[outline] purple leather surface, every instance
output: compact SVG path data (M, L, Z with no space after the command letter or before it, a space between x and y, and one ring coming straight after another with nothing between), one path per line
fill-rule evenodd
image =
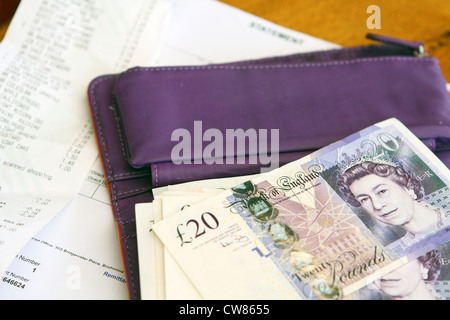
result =
M172 132L180 128L187 129L195 139L194 121L201 121L203 131L212 128L219 129L224 137L227 129L279 129L280 153L305 152L318 149L361 129L388 118L396 117L431 146L442 144L446 146L450 144L450 124L449 97L436 60L430 57L419 58L402 56L390 56L325 62L251 65L220 65L192 67L136 68L127 71L119 76L114 89L116 104L121 116L125 150L130 164L136 168L152 165L152 170L159 173L153 180L153 186L160 186L173 181L172 166L171 151L179 141L171 141ZM176 181L184 182L181 175ZM246 151L238 156L249 155Z
M441 159L446 165L450 165L450 103L438 62L431 57L417 58L411 56L411 51L404 48L380 45L346 49L211 66L152 68L135 68L118 75L104 75L93 80L87 91L100 153L110 193L114 215L118 226L131 300L140 298L139 275L134 208L135 203L152 201L151 188L192 180L258 173L261 165L176 165L171 162L170 153L175 143L170 140L173 129L184 128L192 132L193 120L202 120L204 130L210 128L227 129L270 128L280 129L280 165L292 161L317 149L386 118L397 117L418 135Z

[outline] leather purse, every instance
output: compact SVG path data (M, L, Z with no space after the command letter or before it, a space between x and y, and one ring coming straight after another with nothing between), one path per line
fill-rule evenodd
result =
M283 165L382 120L394 117L400 120L430 148L446 165L450 166L450 99L438 61L424 52L422 43L369 34L369 38L380 42L369 45L222 64L198 66L136 67L119 74L102 75L91 81L88 90L88 98L97 141L119 233L130 298L140 299L138 260L134 209L136 203L153 201L152 188L189 181L259 173L266 164L250 144L242 148L223 149L230 152L216 152L213 159L206 159L202 152L213 140L205 134L209 130L226 138L227 130L278 132L275 140L267 142L267 154L277 155L277 164ZM174 152L181 140L173 137L176 132L186 134L191 140L192 150L183 153L181 161L174 161Z

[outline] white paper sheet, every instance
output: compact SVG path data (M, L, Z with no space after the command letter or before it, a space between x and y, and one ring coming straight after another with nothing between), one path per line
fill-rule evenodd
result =
M0 48L0 275L4 272L23 246L59 213L70 215L67 211L86 211L83 201L76 201L68 206L69 202L74 199L98 153L94 137L86 95L88 83L95 77L107 73L117 72L134 65L147 61L153 49L169 7L159 1L137 0L124 1L118 0L79 1L61 0L56 1L36 0L22 0ZM44 260L54 259L52 255L35 257L44 265ZM108 255L118 248L114 245L108 248ZM74 230L69 223L67 232ZM116 232L115 228L108 232Z
M137 204L135 208L137 233L137 240L139 256L140 284L141 283L140 291L142 300L165 300L166 297L164 259L164 248L162 244L153 232L151 232L151 228L154 223L162 220L162 205L160 197L156 197L152 203L147 203Z
M75 199L60 213L25 245L0 279L0 299L129 299L117 230L113 217L107 188L99 159L97 159L85 179L82 187Z
M150 65L198 65L212 63L218 63L260 58L335 48L340 46L281 26L218 1L208 0L164 0L172 5L172 8L169 21L162 38L162 44L158 51L149 62Z

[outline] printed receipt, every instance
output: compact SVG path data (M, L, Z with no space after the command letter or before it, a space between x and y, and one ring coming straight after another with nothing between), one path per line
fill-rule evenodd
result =
M67 206L25 245L0 278L0 300L5 299L107 299L121 300L129 298L117 230L112 214L109 196L101 165L100 159L97 158L86 177L82 186L74 200Z
M131 66L145 63L151 55L169 7L160 1L134 0L127 1L115 0L81 1L59 0L22 0L6 35L0 46L0 273L4 272L15 256L28 241L75 197L98 154L93 134L86 94L87 86L92 79L101 74L117 72Z

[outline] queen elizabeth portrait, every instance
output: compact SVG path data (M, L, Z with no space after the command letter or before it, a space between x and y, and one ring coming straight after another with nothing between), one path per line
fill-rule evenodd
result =
M413 172L405 170L401 164L387 161L365 160L348 167L338 177L337 184L348 203L355 207L360 207L374 219L386 225L402 227L406 232L406 236L412 239L422 238L442 227L442 217L439 210L427 205L424 201L424 190L419 180Z

